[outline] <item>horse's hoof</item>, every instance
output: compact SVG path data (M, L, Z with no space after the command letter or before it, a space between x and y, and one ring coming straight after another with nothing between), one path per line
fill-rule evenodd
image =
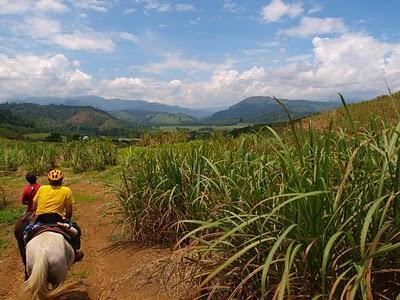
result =
M78 249L75 253L75 257L74 262L77 262L82 260L84 256L84 255L83 251L79 250Z

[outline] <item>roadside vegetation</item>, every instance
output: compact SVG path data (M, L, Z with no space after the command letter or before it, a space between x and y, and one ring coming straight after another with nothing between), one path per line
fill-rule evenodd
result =
M123 168L123 183L119 196L132 229L132 239L140 242L173 245L184 253L180 262L182 267L190 262L195 270L186 279L196 286L195 296L217 299L273 299L300 298L395 299L400 292L398 275L400 247L400 205L398 201L400 186L400 122L393 125L393 120L376 122L375 118L358 120L353 117L347 107L339 111L347 119L344 127L333 127L333 121L327 127L307 130L294 126L279 133L268 127L263 133L245 134L236 139L220 136L203 142L161 146L150 151L143 151L126 162ZM395 96L390 101L396 102Z

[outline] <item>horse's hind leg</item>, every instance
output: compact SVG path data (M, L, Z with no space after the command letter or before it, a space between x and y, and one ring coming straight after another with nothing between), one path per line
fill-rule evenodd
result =
M50 267L50 271L48 281L52 284L53 288L57 287L59 285L65 280L68 270L66 263L64 262L65 263L60 263L53 265Z

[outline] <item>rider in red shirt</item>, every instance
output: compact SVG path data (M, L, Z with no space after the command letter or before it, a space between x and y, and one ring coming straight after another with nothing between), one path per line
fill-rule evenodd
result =
M27 205L27 209L23 216L18 219L15 225L14 232L15 238L16 238L20 254L23 261L24 265L26 264L25 249L25 245L23 239L23 232L25 228L28 224L30 220L34 215L33 202L33 198L35 197L36 193L41 185L36 182L37 180L35 173L29 171L25 177L29 184L25 187L22 195L20 200L23 205ZM25 281L27 278L27 274L25 269Z
M20 200L23 205L27 205L27 209L26 212L33 212L33 199L36 194L36 193L41 185L36 182L36 177L34 173L28 173L26 176L26 180L27 180L29 184L25 187L22 195Z

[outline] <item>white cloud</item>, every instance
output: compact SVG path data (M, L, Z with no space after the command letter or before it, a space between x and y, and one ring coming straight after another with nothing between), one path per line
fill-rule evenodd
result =
M137 0L138 3L143 5L144 9L149 11L154 10L160 12L164 12L168 11L172 9L172 6L168 3L160 3L159 1L155 0Z
M12 0L14 1L6 0L0 0L0 14L23 14L29 12L35 11L44 12L64 12L68 10L67 6L62 3L62 1L56 0L40 0L36 1L30 0Z
M23 13L30 9L31 5L32 4L28 2L23 0L8 1L10 0L0 0L0 14L18 14Z
M62 29L60 22L56 20L50 19L43 17L29 17L25 19L24 23L20 29L27 33L34 38L50 38L56 34L58 34Z
M97 32L90 28L85 28L85 31L77 31L69 32L63 28L61 23L57 20L48 18L41 16L34 16L30 17L26 17L21 24L13 24L10 29L20 35L30 36L34 39L39 39L42 43L59 45L67 49L78 50L85 50L95 52L113 52L116 46L110 37L124 39L136 43L138 42L138 38L134 35L126 32L104 34Z
M243 12L244 10L244 8L240 6L235 2L231 0L224 0L223 6L223 10L225 10L229 12L234 13Z
M138 43L140 38L135 35L127 32L120 32L119 34L120 38L121 38L128 41L135 43Z
M101 12L107 12L108 10L112 5L112 1L98 0L67 0L70 2L76 7L81 9L90 10Z
M185 4L181 3L182 4L177 4L176 6L176 10L179 11L185 12L186 11L195 11L195 7L194 6L189 4Z
M298 55L289 57L285 59L286 62L290 62L301 61L307 60L313 57L312 56L311 54L305 54L303 55Z
M269 52L269 50L264 48L252 48L250 49L243 49L238 51L239 53L244 54L248 56L253 56L264 55Z
M237 78L240 80L259 80L265 78L266 74L266 72L264 68L258 67L253 67L252 69L245 71Z
M286 17L293 18L301 15L304 11L302 4L299 2L290 3L286 3L281 0L272 0L271 3L263 7L261 14L264 20L268 22L279 22L282 18Z
M137 10L134 8L127 8L129 9L125 9L123 13L123 15L128 15L133 13Z
M400 90L400 43L392 43L384 42L364 33L347 33L337 37L326 38L316 37L312 40L313 48L310 54L291 57L277 65L272 64L268 66L253 65L241 70L230 60L220 63L212 63L194 58L184 58L177 54L166 56L164 62L146 66L151 72L160 72L176 68L187 73L181 77L176 76L173 80L158 80L147 77L117 77L93 82L91 76L81 69L79 61L70 61L62 54L41 57L30 55L11 57L0 53L0 96L23 95L64 95L93 94L111 98L115 97L131 99L140 99L193 107L210 106L224 106L232 104L246 97L257 95L273 96L292 99L304 99L327 100L340 91L347 97L367 98L386 92L385 78L393 91ZM191 80L190 73L202 71L202 76L210 74L202 80ZM98 48L90 46L93 51Z
M68 10L67 6L66 6L61 2L63 1L55 0L40 0L35 3L35 9L39 11L49 11L60 12L64 12Z
M286 64L268 68L257 66L242 71L238 70L231 65L219 70L214 70L212 75L208 80L192 82L177 79L167 82L140 78L141 85L137 84L139 78L112 80L102 82L102 88L98 90L98 94L113 97L114 93L122 98L141 99L194 107L227 105L232 104L246 97L257 95L273 96L292 99L328 100L339 91L349 97L366 98L386 92L384 78L388 81L389 86L395 91L400 89L400 43L384 43L368 35L360 33L352 33L333 38L314 38L312 42L314 47L311 55L305 55L289 58Z
M55 36L54 41L57 44L68 49L77 50L99 51L110 52L114 51L115 45L111 39L98 33L94 32L75 32L71 34L62 34Z
M175 87L179 87L182 86L182 81L178 80L174 79L176 80L173 80L169 82L171 86Z
M308 14L312 14L320 12L324 9L322 5L318 4L315 4L314 6L307 10L307 11Z
M194 11L196 10L194 6L190 4L182 3L174 4L167 2L161 2L157 0L136 0L137 4L142 6L145 11L169 12L173 11L184 12L190 11Z
M331 18L303 17L300 21L299 25L295 27L287 29L281 31L282 34L293 37L298 37L302 38L315 35L323 34L338 33L342 33L347 30L346 26L341 19Z
M42 56L24 55L13 58L0 53L0 96L5 97L14 96L51 95L56 96L85 94L92 89L91 82L91 76L83 72L74 66L64 55L60 54L49 56Z
M193 58L191 59L182 58L180 55L172 54L174 55L166 55L164 62L154 63L143 66L137 66L133 68L139 69L145 72L158 74L163 72L167 70L180 70L192 73L202 71L211 71L222 66L219 64L213 64L198 60Z

